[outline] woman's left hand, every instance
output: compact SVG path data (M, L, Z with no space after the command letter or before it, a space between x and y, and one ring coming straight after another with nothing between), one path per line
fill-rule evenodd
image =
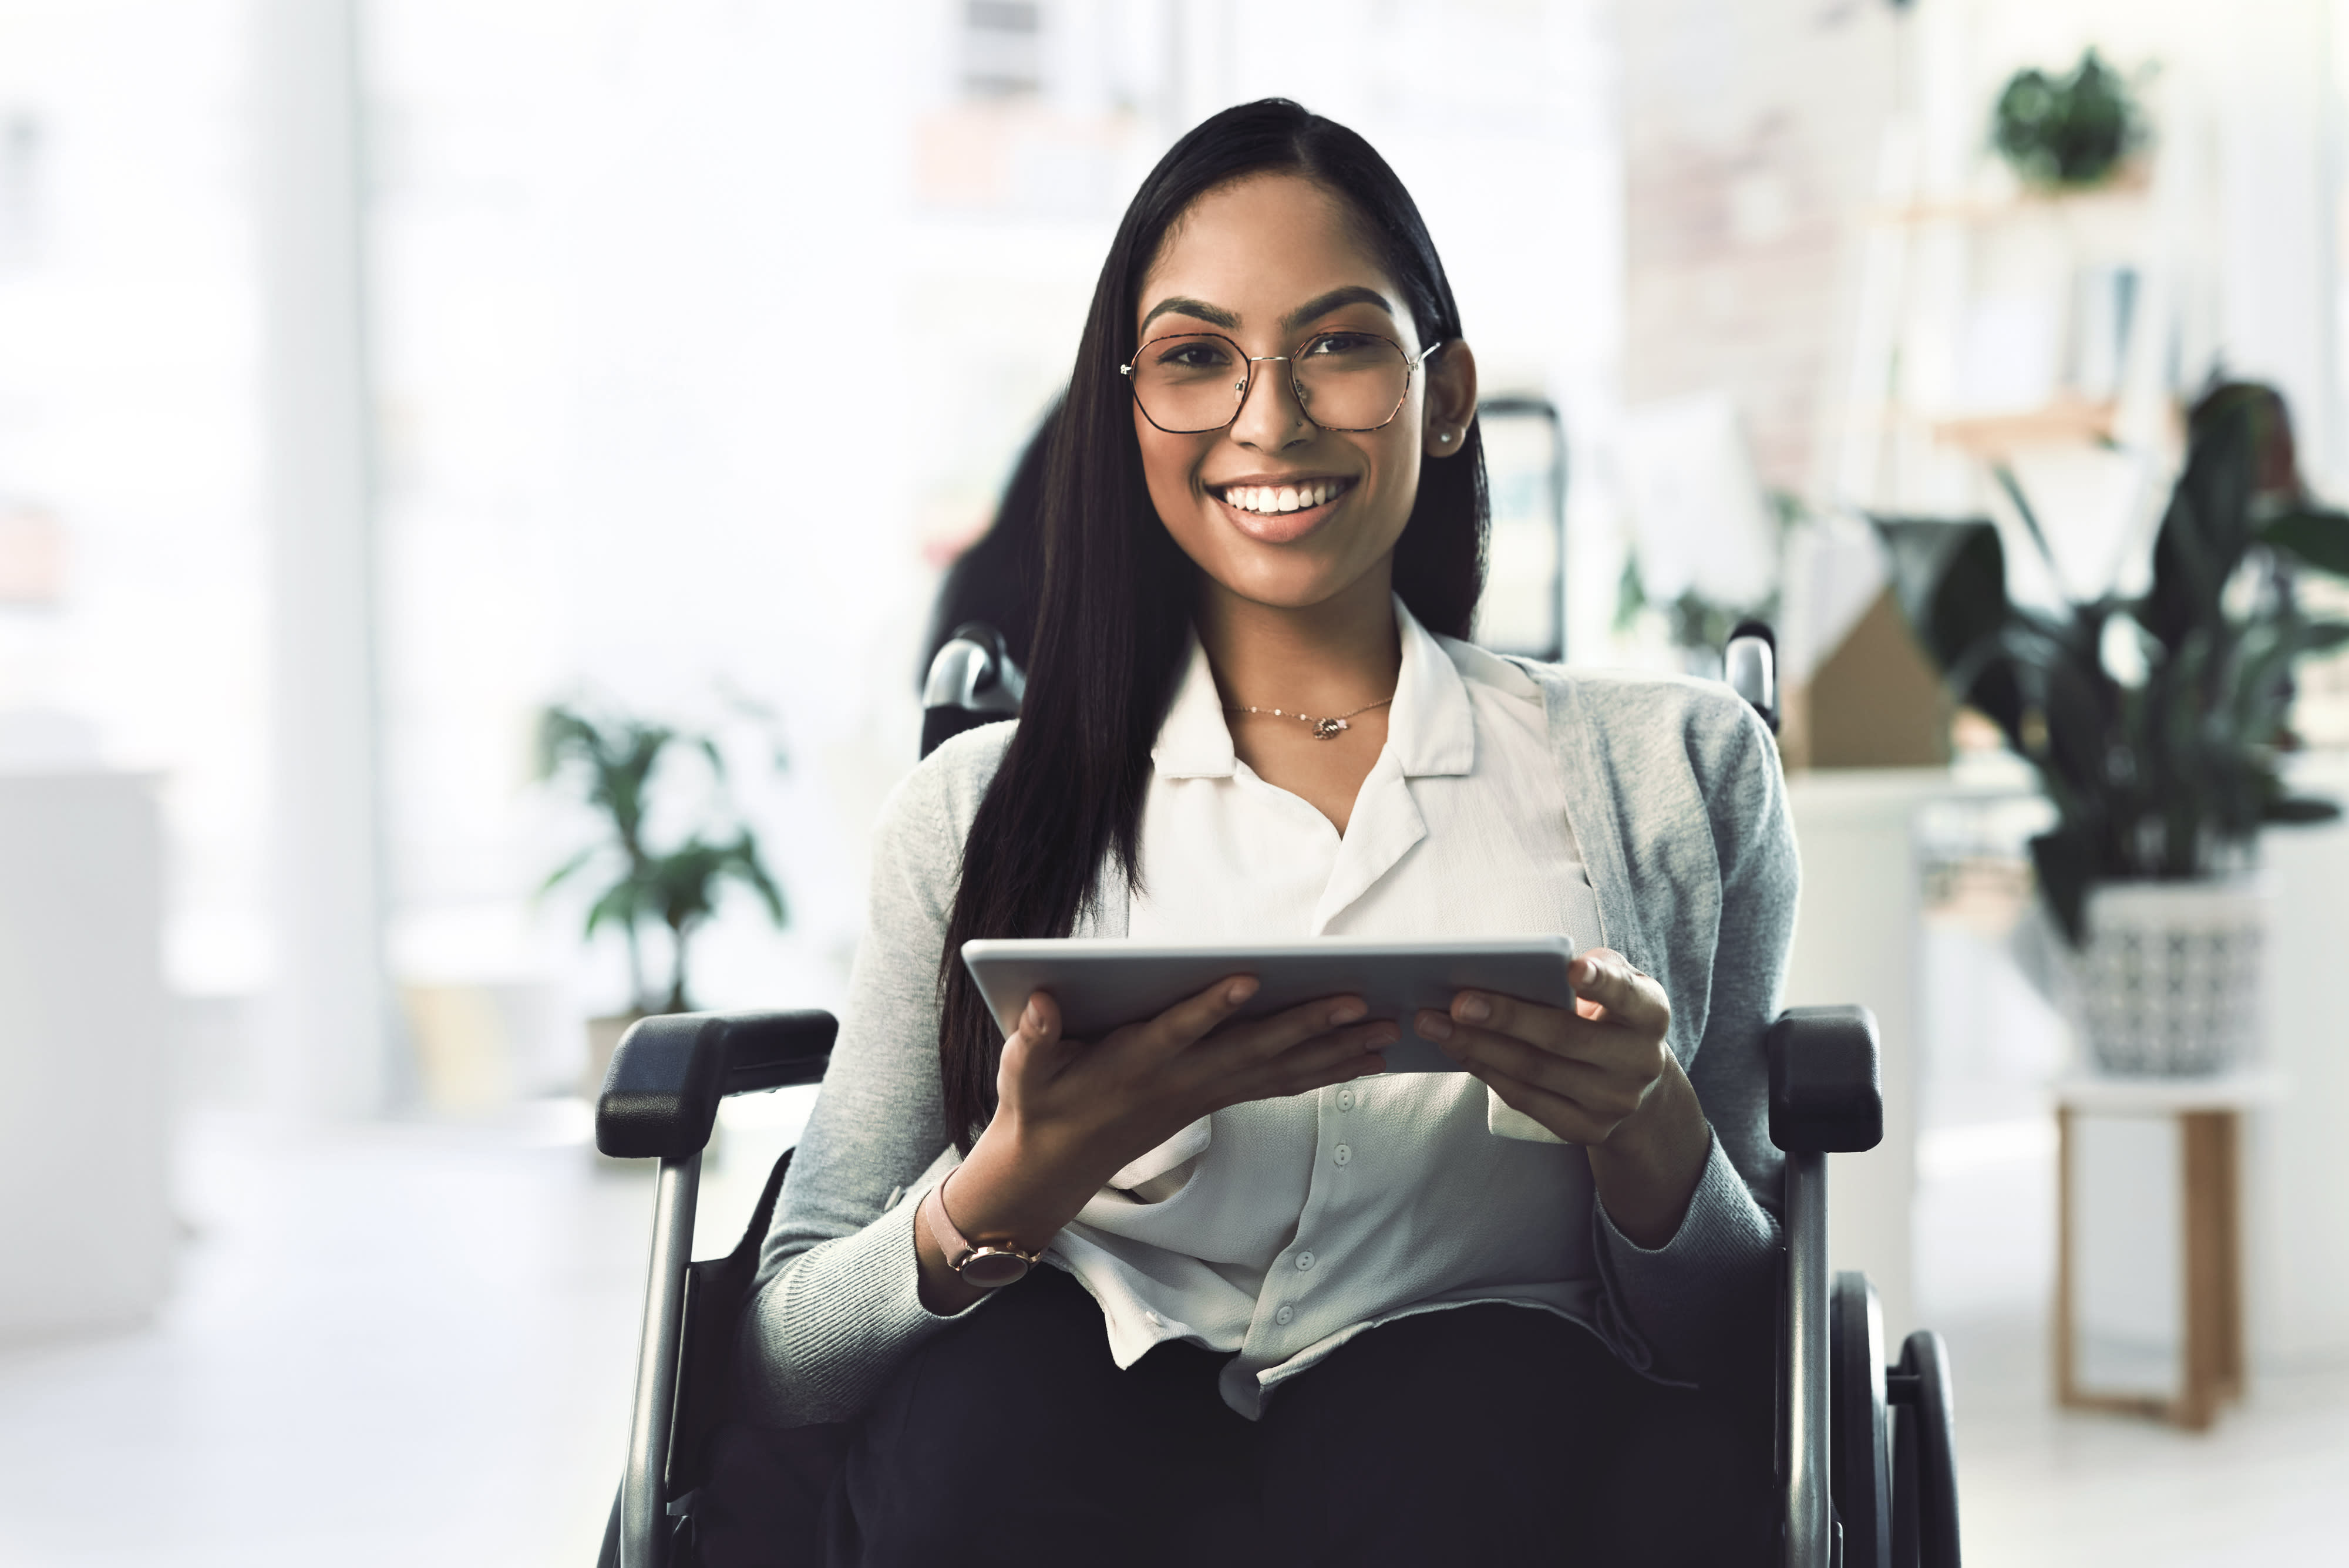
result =
M1419 1031L1509 1105L1563 1139L1586 1146L1602 1201L1618 1227L1641 1246L1661 1246L1676 1231L1710 1151L1710 1127L1679 1062L1665 1042L1672 1010L1661 987L1617 952L1599 948L1576 958L1568 971L1578 999L1571 1010L1549 1007L1485 992L1463 991L1446 1012L1421 1009L1414 1020Z

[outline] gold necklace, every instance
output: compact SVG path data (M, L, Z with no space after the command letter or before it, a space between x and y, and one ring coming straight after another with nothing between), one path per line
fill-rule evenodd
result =
M1348 720L1361 713L1390 706L1394 698L1391 697L1340 715L1318 719L1301 712L1289 712L1277 708L1269 709L1247 706L1225 704L1224 711L1293 719L1306 724L1317 739L1326 741L1350 728Z

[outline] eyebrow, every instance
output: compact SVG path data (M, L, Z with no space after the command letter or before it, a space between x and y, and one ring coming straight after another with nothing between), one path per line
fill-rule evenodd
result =
M1170 313L1186 315L1228 330L1237 330L1241 325L1238 317L1231 312L1198 300L1184 296L1170 296L1157 303L1143 318L1142 328L1146 330L1150 323L1161 316Z
M1310 319L1349 304L1368 304L1393 317L1393 306L1376 290L1357 284L1332 289L1281 317L1280 326L1289 331ZM1188 296L1170 296L1156 303L1142 320L1141 327L1145 332L1152 322L1164 314L1180 314L1202 320L1228 331L1238 330L1242 323L1235 313Z
M1330 291L1285 316L1280 323L1285 329L1292 330L1310 319L1347 305L1364 304L1373 306L1392 317L1395 314L1392 306L1382 296L1369 287L1357 285L1342 286Z

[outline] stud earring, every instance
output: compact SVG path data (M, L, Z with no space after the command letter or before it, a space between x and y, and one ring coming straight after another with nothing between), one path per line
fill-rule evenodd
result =
M1454 440L1453 433L1448 432L1439 432L1438 439L1440 443L1448 444Z

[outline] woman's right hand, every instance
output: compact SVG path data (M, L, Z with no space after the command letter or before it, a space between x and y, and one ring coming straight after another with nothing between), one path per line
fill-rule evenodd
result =
M956 1227L972 1242L1008 1241L1028 1250L1040 1250L1119 1169L1203 1116L1241 1102L1305 1093L1384 1069L1378 1052L1400 1037L1395 1020L1368 1020L1360 997L1326 997L1259 1020L1233 1021L1258 987L1251 976L1223 980L1148 1021L1125 1026L1092 1044L1062 1038L1057 1004L1046 992L1032 994L1001 1053L996 1114L952 1179L949 1210ZM916 1227L925 1301L936 1311L956 1311L978 1293L951 1272L925 1225Z

